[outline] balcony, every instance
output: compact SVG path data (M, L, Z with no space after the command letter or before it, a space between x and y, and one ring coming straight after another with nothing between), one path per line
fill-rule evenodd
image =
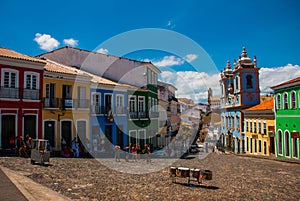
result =
M40 100L40 90L38 89L23 89L23 99L30 100Z
M150 112L149 117L152 118L158 118L159 116L159 112L152 112L154 111Z
M117 107L115 107L113 112L118 115L125 115L126 114L126 110L125 107L119 106Z
M73 106L71 107L76 108L89 108L89 100L87 99L73 99L72 102Z
M92 105L90 108L91 115L92 114L99 115L104 113L101 113L101 106L97 105Z
M43 98L43 108L49 108L47 109L54 108L59 108L61 107L60 100L59 98Z
M19 99L20 95L19 88L9 88L1 86L0 89L0 97L3 98L18 99Z

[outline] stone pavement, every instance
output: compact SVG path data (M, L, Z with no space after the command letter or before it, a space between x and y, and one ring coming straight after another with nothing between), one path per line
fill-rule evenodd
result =
M59 201L70 200L70 199L48 188L37 183L30 179L25 176L8 169L4 167L0 166L0 178L1 176L0 185L0 196L1 194L0 200L11 201L24 201L22 200L36 201L40 200Z

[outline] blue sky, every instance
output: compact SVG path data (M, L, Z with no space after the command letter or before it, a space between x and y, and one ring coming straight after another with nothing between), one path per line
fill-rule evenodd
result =
M98 45L112 37L130 30L148 28L160 28L174 31L186 36L200 45L207 53L216 65L216 72L225 67L227 60L232 61L240 55L243 45L247 48L250 57L257 56L259 66L272 69L283 68L291 64L297 75L300 62L299 50L300 40L300 1L294 0L272 0L232 1L218 0L204 1L200 0L176 1L161 1L157 0L147 1L136 0L126 1L79 1L81 2L53 0L49 1L27 1L1 0L0 5L1 10L0 15L1 26L0 37L0 46L9 48L22 53L33 56L43 53L53 48L62 47L67 44L83 49L94 50ZM172 54L150 51L143 51L125 55L134 59L149 59L157 63L165 58L174 66L169 66L175 72L190 71L189 65ZM191 58L197 60L197 53L190 51ZM40 47L38 37L44 41L44 47ZM114 54L108 48L108 54ZM290 71L290 68L284 70Z

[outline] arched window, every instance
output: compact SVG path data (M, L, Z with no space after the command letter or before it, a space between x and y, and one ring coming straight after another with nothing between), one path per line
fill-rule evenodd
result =
M276 97L276 107L277 105L276 109L280 110L281 108L281 97L279 93Z
M247 75L246 78L246 88L249 89L253 88L253 80L252 75Z
M295 109L296 107L296 94L294 90L293 92L292 90L290 99L291 105L291 109Z
M289 132L287 131L285 131L285 154L286 156L290 156L290 145L289 138L290 140L289 136Z
M282 154L282 134L281 130L278 130L278 154Z
M284 103L283 102L284 105L284 109L288 109L288 95L286 91L284 94L284 101L283 99Z

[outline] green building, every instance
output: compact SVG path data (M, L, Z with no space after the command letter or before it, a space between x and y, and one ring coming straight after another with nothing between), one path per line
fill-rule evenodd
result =
M274 91L275 108L276 130L276 156L280 158L287 158L300 159L300 153L299 149L300 145L299 135L300 127L300 77L293 79L275 86L271 87Z

